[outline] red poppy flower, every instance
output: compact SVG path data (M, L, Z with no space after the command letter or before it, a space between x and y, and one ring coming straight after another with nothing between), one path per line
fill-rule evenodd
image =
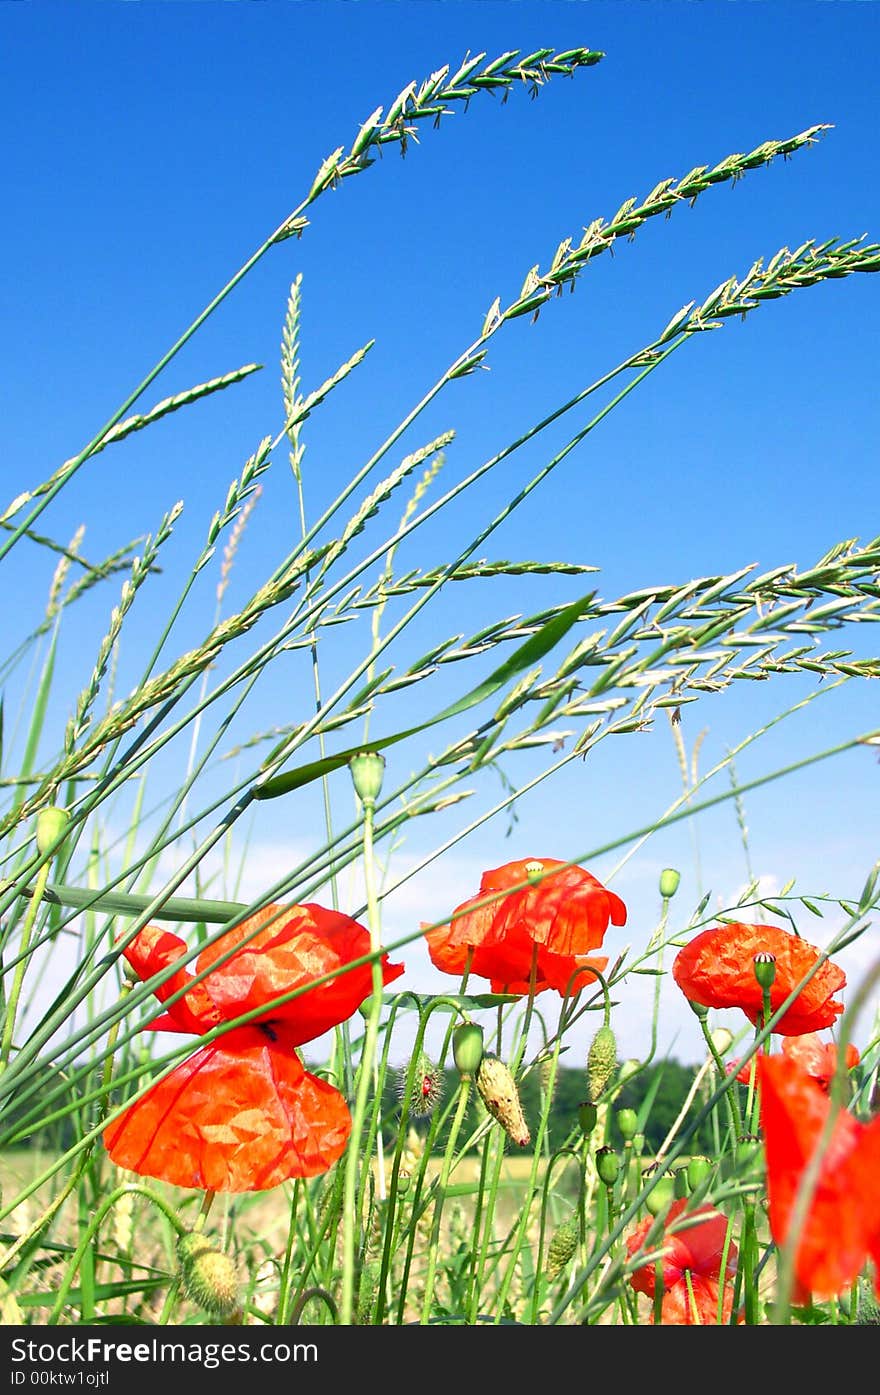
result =
M595 980L594 968L602 973L608 962L606 957L591 957L591 951L601 946L608 924L624 925L627 913L624 903L584 869L547 858L514 861L482 874L479 893L457 907L450 922L425 933L431 961L443 971L460 975L466 970L490 980L493 992L528 993L534 968L536 993L551 987L562 995L575 992Z
M786 1037L781 1045L782 1054L800 1066L827 1093L837 1070L838 1048L834 1042L824 1043L817 1033L808 1033L801 1036ZM735 1062L727 1067L728 1073L736 1072L736 1079L747 1086L753 1070L757 1071L756 1058L751 1058L741 1067ZM852 1070L860 1061L860 1053L852 1043L848 1043L845 1052L846 1071Z
M830 1135L819 1162L816 1182L796 1245L794 1265L799 1284L822 1299L840 1295L860 1275L868 1259L874 1260L876 1289L880 1296L880 1192L876 1186L880 1165L880 1116L867 1125L833 1103L824 1089L792 1060L781 1055L760 1058L759 1067L762 1129L765 1143L770 1229L777 1246L787 1243L800 1184L830 1121Z
M710 1008L740 1007L756 1027L763 1023L763 991L755 976L754 961L756 954L771 954L775 960L775 978L769 990L771 1010L775 1012L815 966L821 951L795 935L776 926L728 923L703 931L679 952L673 964L673 977L689 1000ZM780 1035L800 1035L832 1026L844 1007L832 996L846 985L845 973L829 960L822 963L772 1030Z
M662 1263L662 1295L661 1318L664 1323L680 1325L717 1324L724 1248L728 1230L727 1218L710 1206L699 1207L688 1213L686 1197L673 1202L667 1214L662 1237L648 1243L649 1252L662 1252L662 1261L650 1260L630 1274L630 1283L634 1290L655 1298L658 1263ZM643 1248L654 1218L649 1218L638 1226L626 1239L628 1255L632 1260ZM725 1281L722 1301L721 1320L729 1323L733 1306L733 1285ZM724 1272L726 1281L736 1273L737 1249L732 1240L728 1245ZM674 1228L686 1218L689 1222L686 1228Z
M201 1048L154 1085L105 1129L103 1139L111 1158L123 1168L188 1188L233 1192L270 1189L289 1177L315 1175L327 1171L344 1149L350 1132L350 1115L344 1098L332 1085L306 1071L295 1049L347 1019L373 991L371 965L345 966L370 952L369 932L356 921L314 904L287 907L269 906L206 946L196 961L197 972L218 964L201 982L190 985L193 976L184 965L154 990L161 1003L185 990L150 1027L199 1035L265 1004L265 1011L246 1025L229 1030ZM124 954L143 982L182 959L188 946L174 933L150 924L137 935ZM382 958L383 982L391 982L404 968ZM273 1000L299 987L307 990L284 1004ZM308 989L315 980L340 969L334 978Z

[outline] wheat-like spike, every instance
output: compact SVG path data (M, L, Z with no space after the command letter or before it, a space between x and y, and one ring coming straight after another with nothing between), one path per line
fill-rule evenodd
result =
M86 531L85 525L81 524L77 529L67 549L63 549L55 569L50 587L46 611L46 621L54 619L61 607L61 593L72 563L78 557L78 550Z
M566 286L572 289L579 274L595 256L612 249L615 241L625 236L631 238L645 222L663 212L670 212L679 202L691 202L715 184L738 179L747 171L769 163L779 156L787 157L798 150L813 145L828 126L818 124L789 139L766 142L750 153L730 155L711 170L700 166L678 181L667 179L658 184L640 204L628 200L609 223L600 218L588 224L578 245L560 245L547 272L542 274L534 267L516 300L500 312L499 322L528 314L535 315L552 295L561 293Z
M375 487L348 521L341 535L329 546L320 571L313 586L318 584L328 569L347 548L353 539L362 532L368 520L379 512L380 508L409 475L430 457L443 450L454 438L454 431L446 431L431 442L408 455Z
M177 502L163 518L154 537L147 537L142 556L133 560L129 579L124 583L118 604L112 612L108 630L100 645L93 673L78 700L74 714L68 723L65 739L65 751L68 757L72 755L80 738L89 722L89 714L98 693L125 618L133 603L138 590L151 571L159 550L172 533L173 527L183 508L182 502Z
M291 445L290 462L295 479L301 482L301 467L305 447L300 443L297 415L300 388L299 359L302 277L300 273L291 285L281 344L281 377L283 401L287 425L286 430Z
M131 416L120 422L105 434L101 442L90 452L90 456L96 455L107 446L117 442L175 411L211 394L224 389L242 380L260 369L261 365L250 364L160 401L148 412ZM45 481L33 490L22 493L13 500L0 518L1 525L20 510L24 505L48 492L74 470L81 457L73 457L66 461Z
M249 494L234 523L223 554L220 578L217 585L216 598L218 606L221 604L223 596L227 588L235 556L250 514L257 503L262 492L262 486L257 484Z
M435 129L452 110L450 103L464 102L465 106L481 91L501 92L505 100L514 83L521 82L528 87L533 97L552 75L572 75L580 68L593 66L604 57L602 52L580 48L554 54L552 49L541 49L526 55L511 50L476 71L485 54L473 58L469 55L451 78L448 65L437 70L418 86L412 81L392 103L383 120L383 107L377 107L361 125L348 152L341 145L323 160L301 209L305 208L326 190L337 187L342 180L363 171L373 163L373 153L388 143L397 143L405 156L410 141L418 141L418 123L431 119ZM291 226L283 228L278 237L301 233L305 224L298 209Z

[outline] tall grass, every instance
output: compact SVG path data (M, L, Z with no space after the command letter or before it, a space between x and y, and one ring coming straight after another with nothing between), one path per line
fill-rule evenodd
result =
M406 146L457 107L477 121L483 93L538 95L563 76L586 82L601 53L580 50L471 57L409 86L323 161L305 195L81 449L38 484L21 488L1 516L0 557L10 578L23 545L42 547L57 560L44 619L10 644L3 666L2 943L4 1024L0 1046L4 1314L9 1322L75 1324L112 1318L161 1324L644 1323L662 1310L628 1281L653 1252L629 1253L627 1241L670 1185L726 1217L735 1321L865 1321L862 1287L842 1299L796 1305L790 1246L778 1252L762 1209L766 1183L760 1152L742 1145L757 1123L754 1090L739 1087L704 1016L707 1061L658 1157L642 1156L650 1091L620 1150L614 1129L621 1091L649 1062L610 1063L602 1081L584 1079L584 1113L551 1129L555 1082L574 1030L612 1028L636 975L653 975L655 1020L672 953L720 917L707 898L685 912L666 885L652 932L576 993L494 992L467 973L437 996L382 982L381 954L397 958L426 928L384 944L383 902L407 880L611 738L669 724L679 751L684 787L658 819L594 848L566 847L559 858L577 865L615 850L632 859L653 835L718 803L733 802L748 851L742 801L751 789L880 738L862 732L740 783L735 758L793 711L880 673L880 663L837 646L845 629L880 618L880 541L832 541L813 565L693 577L676 569L666 583L605 599L585 563L490 559L482 551L514 510L534 508L545 479L682 349L798 290L880 268L880 246L857 239L808 240L725 278L577 392L452 483L443 474L454 431L419 436L420 420L456 380L476 372L512 320L553 314L553 302L621 239L766 165L807 152L824 131L817 126L661 182L538 257L513 301L493 303L480 330L330 500L309 481L308 423L365 360L367 343L315 389L302 387L303 309L298 275L282 308L279 412L225 494L148 652L136 651L137 683L119 695L115 677L134 609L150 605L180 506L144 535L98 562L46 535L42 515L94 455L247 378L253 363L145 406L144 396L234 287L279 244L312 235L306 213L328 191L369 170L384 145ZM250 916L280 902L338 907L367 926L373 990L362 1009L337 1029L321 1073L347 1096L353 1125L346 1151L328 1172L248 1194L199 1193L117 1168L105 1153L103 1130L193 1051L193 1043L143 1031L156 1014L154 990L181 999L170 977ZM681 739L680 710L706 695L791 673L815 676L815 689L703 774ZM487 1046L520 1083L539 1076L541 1109L527 1145L515 1144L465 1068L450 1096L435 1101L435 1079L452 1066L455 1028L482 1024ZM249 902L237 895L252 811L313 787L322 812L308 851ZM405 642L440 594L488 585L496 577L528 577L532 611L445 638L414 659ZM291 470L299 527L286 555L232 613L224 612L238 551L260 525L258 498L269 470ZM82 691L58 696L58 637L87 592L109 596L124 573ZM475 485L528 447L542 445L561 424L568 436L492 515L477 515ZM188 942L185 958L137 981L125 972L124 952L150 923L179 929ZM845 918L820 960L864 934L877 903L876 868L832 901ZM820 916L825 897L761 897L752 885L720 918ZM235 1261L234 1298L224 1307L179 1245L182 1233ZM441 514L458 540L447 557L399 571L400 547ZM250 724L255 690L273 675L300 699L268 732ZM196 644L179 640L203 569L216 576L215 620ZM877 1075L877 1038L859 1024L862 1053L850 1108L869 1119ZM397 868L398 839L416 820L439 831L417 867ZM582 592L572 603L541 604L545 578L574 578ZM378 788L353 796L351 762L373 755ZM383 1103L404 1032L407 1046L396 1106ZM746 1062L768 1045L778 1011L739 1050ZM686 1171L701 1129L715 1140L707 1166ZM203 1044L260 1015L255 1008L204 1033ZM537 772L516 780L517 755L539 751ZM425 1046L438 1022L443 1045L431 1058ZM730 782L719 794L705 788L725 768ZM475 789L497 792L467 813ZM399 722L401 691L412 715Z

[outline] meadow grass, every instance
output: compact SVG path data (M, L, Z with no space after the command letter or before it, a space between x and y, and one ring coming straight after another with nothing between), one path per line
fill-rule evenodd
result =
M311 234L306 213L317 200L458 107L476 121L484 93L540 92L564 75L585 83L602 54L583 49L471 58L410 85L322 163L303 198L79 452L37 484L20 488L0 518L0 558L9 570L25 540L50 552L56 565L43 619L11 644L1 674L20 715L4 742L0 815L3 1017L0 1045L2 1297L6 1323L71 1325L111 1320L156 1324L640 1324L708 1319L698 1284L714 1285L718 1323L852 1323L872 1321L870 1249L842 1291L816 1299L797 1286L797 1244L820 1174L827 1129L784 1244L770 1225L757 1093L729 1072L730 1046L702 1016L706 1050L691 1096L658 1155L643 1154L653 1096L644 1092L622 1148L611 1130L624 1088L649 1062L620 1062L612 1032L633 975L650 974L665 993L673 954L718 922L795 920L833 909L844 921L784 1002L769 1004L737 1055L746 1064L770 1047L775 1026L841 948L864 935L878 902L876 867L840 894L760 896L755 880L731 906L680 908L673 882L661 883L655 929L590 978L538 994L538 949L522 983L487 983L469 957L444 994L423 994L383 977L382 963L442 921L383 946L383 902L414 873L395 869L397 840L414 822L439 829L423 870L610 738L666 724L678 749L683 783L660 818L591 850L634 857L654 834L726 802L742 817L745 794L880 738L868 730L740 783L735 760L799 709L880 672L880 662L836 646L838 631L880 618L880 541L833 541L813 565L690 577L604 599L585 562L494 561L481 551L494 533L590 435L680 349L801 289L880 268L880 248L861 239L807 242L729 277L565 401L449 486L441 484L452 431L417 440L421 416L452 383L477 371L510 321L553 314L553 302L621 239L772 162L797 156L823 136L818 126L664 181L538 258L513 300L493 303L479 332L331 499L309 513L307 422L365 362L367 343L313 390L301 386L302 280L294 279L283 315L280 412L226 492L148 652L137 651L138 682L119 695L114 680L134 609L157 582L180 509L170 509L154 531L97 562L46 535L40 517L94 455L248 378L253 363L146 406L142 398L231 291L273 247ZM223 967L233 932L255 935L253 917L281 902L339 908L343 878L354 875L364 941L343 966L308 971L325 988L359 967L369 983L334 1026L331 1056L312 1070L345 1097L351 1130L334 1161L253 1189L186 1188L111 1160L103 1136L193 1056L194 1042L142 1031L155 1015L155 992L181 1010L181 968L210 983L196 956L216 945ZM701 697L790 673L814 678L815 687L703 773L681 738L681 710ZM307 853L250 902L237 896L250 810L319 789L323 820ZM240 546L257 521L263 479L287 460L297 497L298 531L286 555L231 614L223 610ZM403 639L442 591L488 585L494 577L526 577L533 608L410 654ZM658 1258L664 1221L676 1203L720 1222L723 1240L708 1278L689 1263L650 1292L631 1281ZM82 689L59 705L55 667L59 636L84 596L111 588L125 574ZM562 422L569 435L492 515L475 516L468 491ZM831 1107L870 1130L878 1075L877 1027L860 1030L860 1063L832 1072ZM574 1031L586 1027L604 1062L584 1062L583 1112L550 1144L555 1078ZM276 1039L265 1013L295 1011L305 985L294 978L200 1026L204 1050L236 1028ZM302 663L301 707L268 731L248 727L250 697L265 674L283 670L293 653ZM478 1024L514 1103L489 1094L484 1057L458 1069L453 1094L427 1107L431 1072L453 1068L457 1027ZM439 562L398 570L402 545L439 514L457 520L457 545ZM198 577L206 567L217 573L215 619L197 644L178 639ZM128 972L125 957L154 925L182 934L184 954ZM518 1088L539 1076L541 1110L526 1140L515 1115ZM399 1106L388 1115L381 1099L407 1037ZM579 588L577 599L542 604L541 587L564 577ZM405 724L378 722L403 690L412 704ZM838 1025L842 1049L878 972ZM517 754L538 752L544 763L525 779L511 774ZM537 895L551 873L540 865L516 886ZM628 1248L637 1227L656 1220L640 1251ZM469 816L473 786L497 791ZM481 905L490 917L504 898L484 889ZM439 1023L444 1041L429 1057L424 1042ZM75 955L58 983L59 946ZM712 1138L711 1157L694 1146L697 1134Z

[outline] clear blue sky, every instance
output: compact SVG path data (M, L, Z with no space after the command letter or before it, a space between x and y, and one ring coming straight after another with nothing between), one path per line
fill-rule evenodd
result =
M364 365L308 424L306 498L313 517L475 335L495 295L512 300L532 264L547 266L559 242L668 178L824 122L834 126L814 148L710 192L589 267L572 295L550 303L535 326L518 319L493 341L490 369L454 386L406 441L411 450L447 426L457 433L441 478L448 485L657 333L680 307L780 248L835 236L880 239L877 69L880 4L643 0L285 0L263 3L2 3L0 7L0 108L3 132L1 505L77 452L222 285L305 194L322 159L410 82L471 53L585 45L606 52L600 65L502 104L489 95L423 133L404 161L389 147L378 164L314 205L305 237L273 249L137 406L254 360L266 368L243 384L94 459L41 517L39 529L64 542L85 522L84 555L95 561L148 529L178 497L186 502L151 603L132 622L146 645L244 459L282 420L277 353L290 281L303 274L303 387L314 387L369 338L377 343ZM481 555L593 563L603 596L740 567L811 563L839 539L877 535L878 278L858 276L776 301L679 352L547 482L536 505L506 523ZM577 857L655 819L682 789L669 730L611 742L518 812L489 824L388 921L402 934L474 893L480 868L524 855ZM746 798L751 869L777 887L795 875L800 892L856 895L877 852L877 761L865 749ZM654 924L657 871L671 861L682 868L684 918L705 890L723 900L747 878L734 809L728 806L654 841L616 873L614 886L632 907L626 938L639 946ZM748 780L878 724L875 688L863 682L823 699L742 758L737 773ZM449 598L419 626L405 661L452 632L576 597L590 580L505 581ZM702 736L701 769L814 685L794 679L706 700L685 710L685 741ZM298 524L283 450L245 537L226 600L227 612L285 555ZM438 565L545 460L542 445L475 490L455 516L426 528L407 554L409 565ZM115 584L92 595L65 627L53 731L56 746L116 598ZM14 643L41 617L53 564L26 542L4 566L16 576L6 626ZM251 832L254 881L278 863L282 821L299 852L307 848L314 813L274 807ZM309 693L305 669L260 690L244 724L252 731L296 720ZM213 620L216 573L206 576L178 627L178 649L197 641ZM645 1014L617 1012L625 1050L644 1044ZM670 1006L667 1032L684 1056L692 1052L692 1024ZM135 681L144 652L130 642L120 658L119 687ZM872 635L845 635L840 645L872 653ZM830 927L807 917L801 932L821 942ZM463 680L459 669L430 700L436 706ZM6 713L14 712L20 672L10 682ZM431 846L419 830L403 856ZM611 875L615 854L592 867ZM406 719L403 697L388 722Z

